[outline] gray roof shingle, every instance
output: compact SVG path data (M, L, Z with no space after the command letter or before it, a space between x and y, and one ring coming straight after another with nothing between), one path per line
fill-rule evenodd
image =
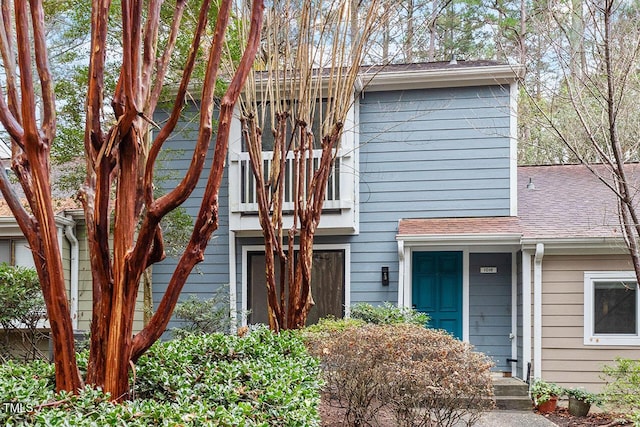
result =
M419 219L401 219L398 230L398 236L415 235L443 235L518 234L525 238L563 239L582 238L622 238L618 214L617 199L614 193L583 165L555 165L553 166L527 166L518 168L518 217L454 218ZM628 164L626 168L633 191L637 191L640 180L640 164ZM610 178L603 166L597 166L596 170L610 182ZM527 188L530 181L535 188Z

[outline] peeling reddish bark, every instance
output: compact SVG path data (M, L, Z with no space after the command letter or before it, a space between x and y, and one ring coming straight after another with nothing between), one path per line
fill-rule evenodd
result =
M209 171L209 176L202 199L200 210L195 222L194 230L186 249L180 260L178 265L170 280L167 290L160 303L158 308L145 328L135 336L132 345L131 360L136 361L161 335L166 328L185 281L195 265L202 261L207 244L212 234L218 228L218 197L224 171L224 166L227 154L230 131L230 127L235 105L249 73L259 47L261 27L264 10L264 5L262 1L253 1L251 15L251 28L245 51L231 82L220 104L220 112L212 165ZM211 123L212 103L206 110L208 115L207 123Z
M210 14L211 0L202 2L189 56L186 61L170 119L153 142L148 141L149 119L155 110L173 50L186 0L176 1L168 44L158 59L156 50L162 0L122 0L122 68L112 103L117 121L107 132L103 131L104 80L110 0L93 0L91 50L86 112L85 145L87 176L80 194L87 224L88 244L92 274L93 308L87 382L103 388L115 400L126 398L129 391L129 365L157 340L166 327L183 285L195 264L201 261L210 236L217 227L218 194L224 167L233 108L253 63L259 44L264 2L255 0L252 8L251 35L241 63L223 100L214 161L196 228L157 312L142 332L134 338L132 330L138 288L144 269L164 258L164 246L159 221L189 197L200 177L212 135L214 92L233 0L219 1L213 42L210 48L202 94L200 125L190 167L180 184L165 196L154 200L152 179L155 162L163 144L176 127ZM13 167L26 195L30 212L23 208L5 173L0 170L0 189L31 246L49 315L54 345L57 389L75 392L83 385L76 364L73 335L52 203L49 176L49 149L55 134L55 103L44 38L44 16L41 0L15 1L13 12L8 1L2 1L3 20L0 26L0 46L6 77L6 96L0 88L0 121L12 138ZM36 84L42 93L42 115L36 115ZM13 57L11 34L12 21L16 27L17 57ZM33 80L31 51L35 53L37 81Z

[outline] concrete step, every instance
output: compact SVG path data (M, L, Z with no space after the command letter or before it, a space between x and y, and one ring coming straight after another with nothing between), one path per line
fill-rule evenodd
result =
M494 396L528 396L528 385L525 383L494 383Z
M533 404L528 394L528 385L523 381L516 378L506 377L499 377L497 376L493 378L494 388L494 394L496 402L496 408L504 410L524 410L528 411L532 409Z
M507 410L530 411L533 407L533 403L531 399L527 396L495 396L496 409L501 410Z

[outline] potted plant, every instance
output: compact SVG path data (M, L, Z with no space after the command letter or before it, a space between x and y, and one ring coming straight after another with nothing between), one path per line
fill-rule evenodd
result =
M530 385L530 394L538 411L542 413L549 413L555 411L557 404L557 398L562 393L562 389L554 383L548 382L538 378L535 378Z
M565 390L566 395L569 397L569 402L568 409L570 414L576 416L586 416L588 413L592 404L598 404L602 401L598 394L589 392L581 388L570 388Z

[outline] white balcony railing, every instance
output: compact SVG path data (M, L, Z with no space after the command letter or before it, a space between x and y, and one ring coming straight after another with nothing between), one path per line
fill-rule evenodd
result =
M255 180L251 170L249 156L247 152L238 153L239 177L237 189L240 193L238 198L239 202L238 209L240 213L256 213L258 209ZM333 164L327 185L323 209L328 210L337 209L348 207L341 198L341 188L340 171L342 164L342 159L338 156ZM294 154L288 152L284 174L284 192L283 211L294 211L294 189L297 176L294 172ZM263 168L266 178L271 170L271 164L273 157L273 152L269 151L262 153L264 166ZM312 167L313 173L317 170L322 152L321 150L314 150L312 158L305 161L312 161ZM304 190L306 196L306 191L311 181L311 177L305 176L302 182L306 183Z

